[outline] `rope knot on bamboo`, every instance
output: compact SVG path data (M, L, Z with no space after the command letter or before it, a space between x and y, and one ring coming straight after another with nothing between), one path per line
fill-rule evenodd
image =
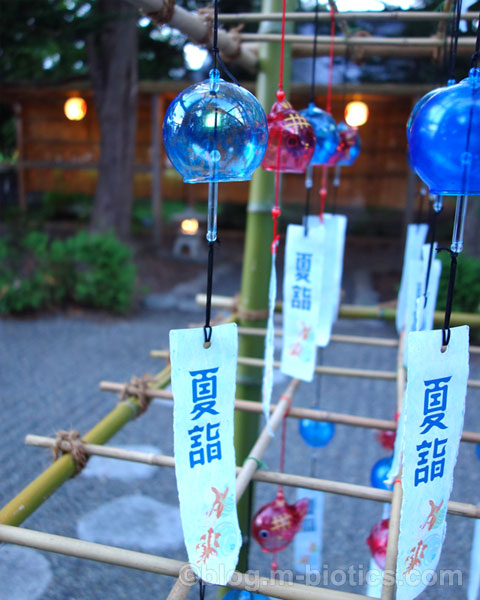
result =
M137 416L139 416L147 410L149 406L151 398L149 398L147 394L150 382L152 381L151 375L147 373L140 377L133 376L128 384L125 385L120 397L120 402L126 402L128 394L138 397L138 409Z
M262 321L268 319L269 313L268 308L264 309L254 310L249 310L245 308L241 305L241 298L240 294L236 294L234 298L233 312L236 312L240 321Z
M153 12L149 12L145 13L154 23L158 25L162 25L166 24L170 22L173 16L175 9L175 0L164 0L162 7L158 10Z
M89 457L86 452L84 442L81 438L80 432L76 430L71 430L68 432L64 430L60 430L56 432L56 437L55 444L52 449L54 463L62 454L70 453L75 464L75 470L72 477L76 477L83 469L86 465ZM69 449L65 449L65 444L69 444Z

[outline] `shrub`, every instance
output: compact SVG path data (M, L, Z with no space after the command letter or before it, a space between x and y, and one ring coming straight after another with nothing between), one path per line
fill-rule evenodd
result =
M126 312L131 305L136 276L136 270L134 265L131 261L132 255L130 249L116 238L112 233L106 234L90 234L82 232L74 237L67 240L65 244L67 252L73 259L74 265L75 281L71 291L73 300L82 305L109 309L119 312Z
M50 241L46 234L39 232L33 232L18 240L11 236L0 241L0 314L16 314L60 305L72 301L83 306L106 309L116 312L125 312L130 308L133 298L136 275L136 271L131 259L131 250L111 234L90 234L82 232L64 241L58 240Z
M480 312L480 259L467 256L462 253L458 256L453 306L453 311L458 312L467 312L471 313ZM437 307L438 310L444 310L446 304L450 265L450 258L449 254L445 252L440 252L439 257L442 261L442 273L439 287Z

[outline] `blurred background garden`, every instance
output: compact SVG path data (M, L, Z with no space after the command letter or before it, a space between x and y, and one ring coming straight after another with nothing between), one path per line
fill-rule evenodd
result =
M199 265L191 259L202 259L207 184L187 185L171 166L161 144L161 123L168 104L182 88L207 76L211 63L210 53L167 25L158 26L126 1L51 0L47 2L5 1L1 2L0 197L0 314L5 316L80 307L126 313L137 308L146 294L168 289L182 272L186 278L197 273ZM393 244L393 264L373 275L381 301L394 299L398 285L405 225L415 219L427 221L429 197L407 165L404 129L409 112L418 97L442 80L445 64L430 55L361 56L347 51L335 56L333 114L339 120L348 99L361 98L369 105L370 119L362 129L362 152L356 164L342 170L340 187L331 187L335 176L330 168L327 209L343 211L349 217L348 240ZM472 200L466 236L467 255L460 262L456 310L479 311L480 279L478 225L480 221L478 203ZM220 225L224 236L240 239L245 226L248 183L234 183L224 187L220 199ZM438 24L430 22L370 22L357 19L347 23L351 30L386 36L435 34ZM284 177L283 223L300 222L303 210L303 175L288 175ZM309 59L294 53L291 92L293 104L300 107L308 102ZM443 3L433 0L404 3L372 2L366 3L365 10L440 9ZM322 106L327 80L328 56L320 56L317 65L317 102ZM447 201L439 227L439 240L449 241L453 203ZM255 73L238 64L230 65L234 73L250 90L255 91ZM237 12L236 1L221 1L221 13ZM190 10L203 9L208 3L187 1L177 3ZM261 10L259 1L250 0L241 5L244 12ZM475 22L464 22L460 36L474 35ZM183 231L182 222L194 218L199 230ZM313 23L299 23L296 32L312 34ZM464 74L468 57L459 53L457 71ZM302 0L297 9L311 12L315 2ZM256 31L259 25L247 22L243 31ZM320 24L320 34L328 34L329 23ZM476 11L478 2L464 8Z

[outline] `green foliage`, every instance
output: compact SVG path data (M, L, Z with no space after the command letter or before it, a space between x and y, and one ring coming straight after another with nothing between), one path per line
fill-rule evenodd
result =
M50 220L54 219L71 218L85 222L89 220L91 215L92 210L93 200L91 196L86 194L62 192L52 190L43 194L43 201L40 206L41 215L43 219Z
M466 256L461 253L458 258L453 306L453 311L457 312L480 313L480 258ZM438 293L437 310L444 310L446 304L450 265L450 257L448 253L440 253L439 256L442 262L442 274Z
M0 240L0 314L18 314L61 305L71 302L87 307L100 308L122 313L128 311L132 303L136 276L136 269L131 260L131 250L111 234L90 234L82 232L64 241L58 240L50 241L46 234L39 232L33 232L18 241L12 236Z
M0 34L2 57L0 64L0 81L7 82L41 81L50 82L73 77L77 79L88 75L88 65L86 48L90 34L96 34L113 20L119 18L116 11L109 14L102 10L100 3L84 0L48 0L32 2L25 0L16 0L11 2L2 2L0 25ZM141 78L152 79L167 78L171 68L183 67L183 48L186 38L168 28L159 29L153 24L138 27L139 61L139 73ZM132 5L131 14L138 22L142 22L137 10Z
M73 258L74 264L75 280L72 292L73 300L79 304L113 310L117 312L126 312L131 305L136 275L136 270L134 265L131 261L132 256L129 248L118 240L112 233L106 234L89 234L85 232L81 232L65 242L67 254Z

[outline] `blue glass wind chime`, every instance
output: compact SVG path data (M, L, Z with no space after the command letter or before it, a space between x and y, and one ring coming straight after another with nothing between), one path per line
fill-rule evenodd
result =
M429 189L431 194L438 196L435 212L440 212L442 196L456 196L456 207L450 251L451 262L444 323L442 329L443 346L448 345L450 334L450 318L452 307L458 254L462 253L468 196L480 194L480 69L478 65L480 54L480 27L478 27L475 52L472 57L468 76L456 84L453 78L461 8L461 1L457 0L455 7L456 14L454 34L452 40L450 75L447 86L430 91L414 106L407 125L407 136L411 166Z
M210 325L214 246L217 239L218 182L249 180L262 161L268 145L268 133L266 115L260 103L249 91L239 85L223 63L219 55L218 40L218 0L215 0L212 49L214 64L207 79L184 90L170 104L166 113L163 126L163 139L166 152L173 165L180 173L186 183L197 183L208 182L208 209L206 237L209 249L208 258L207 297L205 325L205 345L210 343L212 329ZM229 75L233 83L222 80L218 65Z

